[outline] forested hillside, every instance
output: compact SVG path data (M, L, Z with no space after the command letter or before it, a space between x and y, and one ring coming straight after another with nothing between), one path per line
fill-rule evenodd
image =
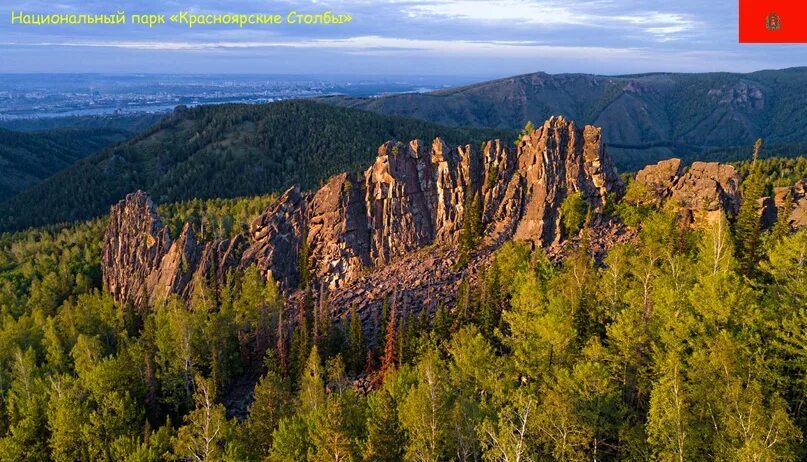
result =
M769 152L792 156L803 154L807 145L807 121L802 110L807 101L807 67L742 74L722 73L680 74L662 73L616 76L535 73L425 94L394 95L381 98L358 98L336 97L322 99L330 104L371 110L379 113L411 117L451 126L518 129L528 120L539 122L552 115L563 115L582 124L593 124L603 128L604 138L617 165L622 170L637 170L650 163L674 156L687 160L720 161L738 160L748 157L748 152L740 152L734 147L751 145L756 138L765 137Z
M0 129L0 202L27 188L32 186L81 159L114 143L124 140L130 133L119 129L105 128L75 128L71 129L55 129L29 133L21 133Z
M260 105L223 105L181 109L148 130L127 141L84 160L0 206L0 231L86 219L106 213L109 206L134 190L143 189L161 203L197 198L233 197L272 193L298 183L305 189L313 188L330 175L342 170L353 171L373 158L379 145L389 139L431 138L442 135L449 143L469 142L478 145L482 140L495 137L509 138L509 132L471 129L451 129L419 121L379 115L370 112L344 109L309 101L298 100Z
M616 219L642 208L633 242L615 245L598 265L585 246L591 229L580 219L579 244L567 259L551 261L544 251L511 241L498 249L483 272L461 283L455 304L439 307L433 317L418 314L415 308L387 302L371 324L361 323L355 311L338 321L314 300L304 300L289 336L283 327L288 305L272 280L265 281L255 266L231 274L224 285L199 285L188 302L173 297L139 315L100 290L100 255L104 220L0 235L0 461L308 460L557 460L561 461L672 460L804 460L807 419L804 412L807 336L807 232L793 232L780 224L761 234L753 200L730 223L724 216L710 225L683 228L673 209L621 202L612 211ZM187 219L205 239L228 238L244 227L271 201L269 197L164 204L159 211L173 232ZM803 159L740 164L748 196L793 179L803 168ZM253 387L243 378L261 377Z
M14 131L29 132L57 129L75 128L88 129L102 129L119 130L132 133L143 131L161 120L166 115L162 113L138 113L134 114L115 114L88 116L71 116L36 118L6 120L0 121L0 128Z

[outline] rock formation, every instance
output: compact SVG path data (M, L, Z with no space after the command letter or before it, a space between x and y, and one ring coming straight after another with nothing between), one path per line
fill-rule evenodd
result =
M107 227L102 258L103 285L116 300L140 309L164 299L173 294L187 299L191 296L194 280L222 282L225 278L227 270L237 266L247 242L241 235L233 239L202 244L198 243L189 225L185 226L177 239L172 241L156 212L155 206L145 193L139 191L129 195L112 209Z
M125 200L113 207L106 230L102 257L103 285L118 301L131 304L142 308L148 301L150 291L146 284L146 279L152 275L159 267L163 257L171 245L167 230L163 225L150 198L141 191L127 195Z
M223 281L230 269L255 264L267 277L271 275L287 293L292 293L306 274L314 290L332 293L333 299L343 304L347 293L362 297L370 288L377 293L384 285L377 278L391 277L410 288L405 291L428 305L449 298L462 273L452 270L453 249L460 235L467 203L478 194L482 209L486 253L511 237L543 248L555 245L562 241L560 208L567 195L579 191L595 213L602 210L608 193L621 193L622 184L604 150L600 129L592 126L580 128L562 117L552 117L533 133L522 138L513 152L497 140L485 143L478 149L472 146L449 147L439 138L428 145L416 139L408 143L389 141L380 147L375 161L361 176L338 174L313 194L302 193L296 186L290 189L252 223L248 237L200 244L188 225L173 242L156 214L152 202L141 192L132 194L113 208L105 240L103 269L105 285L116 300L142 307L173 294L190 299L197 281ZM441 251L445 257L437 260L428 256ZM408 260L406 268L387 266Z
M346 281L354 278L371 265L370 254L370 235L368 229L366 206L360 183L358 178L350 178L348 174L343 173L334 177L314 195L311 204L307 235L307 243L312 276L320 286L331 288L339 287Z
M288 190L271 206L252 223L250 229L250 245L244 254L241 261L244 265L255 264L267 275L270 273L282 288L294 288L300 283L300 251L302 250L308 223L307 214L310 197L301 193L298 187L293 187Z
M792 187L783 187L775 188L774 200L777 214L783 212L788 214L788 221L792 229L807 229L807 179L801 179ZM781 210L786 206L788 197L790 201L790 210Z
M683 172L682 163L681 159L674 158L662 161L654 165L646 167L638 172L635 179L636 183L642 185L645 189L648 197L638 198L633 198L640 202L647 202L653 205L659 205L671 195L673 188L680 178Z
M711 162L694 162L686 173L682 172L680 159L671 159L646 167L637 173L635 180L650 196L636 201L659 204L668 199L681 207L682 215L691 222L711 222L722 213L734 215L738 212L741 198L739 188L740 178L733 166Z
M557 244L561 238L560 224L561 218L559 211L563 200L571 193L579 191L596 211L601 211L609 192L621 190L622 184L611 163L604 153L600 128L587 126L582 130L562 117L552 117L531 135L523 138L518 145L518 181L523 181L524 187L522 192L524 208L522 213L516 217L518 221L513 238L542 246Z

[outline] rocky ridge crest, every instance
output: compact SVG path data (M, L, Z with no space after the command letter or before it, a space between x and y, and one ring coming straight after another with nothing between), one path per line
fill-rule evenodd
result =
M306 193L293 186L251 224L249 235L223 241L199 243L188 225L174 241L160 221L153 204L143 192L132 193L113 207L104 242L103 277L105 286L117 301L145 309L173 293L189 299L196 281L224 280L229 270L255 264L291 295L306 276L316 293L326 293L344 309L348 299L361 297L368 284L386 276L412 285L400 294L430 306L446 301L460 278L508 238L526 242L533 246L550 247L566 239L561 228L560 206L569 194L579 191L595 215L602 211L609 193L621 194L623 185L603 147L601 129L592 126L580 127L562 117L552 117L511 149L496 139L479 146L448 146L439 137L429 144L416 139L406 143L391 141L380 146L374 163L362 175L336 174L315 193ZM455 252L468 205L476 194L480 201L484 232L480 255L464 270L454 270ZM387 268L403 261L408 261L406 269Z

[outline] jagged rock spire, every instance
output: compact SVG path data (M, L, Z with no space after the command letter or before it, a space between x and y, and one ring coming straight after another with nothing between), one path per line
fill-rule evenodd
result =
M175 293L187 298L198 275L222 279L228 268L256 264L266 275L271 274L287 291L299 286L303 273L309 274L315 288L337 289L372 267L381 267L428 246L453 246L458 240L468 199L478 193L482 201L482 219L485 230L485 245L492 249L511 237L538 246L550 246L561 241L559 208L571 192L580 192L596 212L603 208L607 193L621 191L622 184L603 148L600 129L592 126L580 127L562 117L552 117L533 133L521 139L515 152L496 139L479 146L450 147L439 137L428 145L417 139L406 143L390 141L382 145L373 164L358 178L343 173L332 178L314 194L302 193L296 186L290 189L252 223L248 239L198 244L189 227L172 243L150 200L141 192L131 195L112 209L104 250L104 284L117 300L143 305Z

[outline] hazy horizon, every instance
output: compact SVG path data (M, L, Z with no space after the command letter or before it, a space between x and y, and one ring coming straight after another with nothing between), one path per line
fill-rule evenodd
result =
M126 72L104 71L90 72L12 71L1 71L0 76L40 75L87 76L91 75L114 76L191 76L200 77L204 76L251 77L282 77L286 78L299 77L309 78L313 77L326 78L330 77L347 78L364 78L368 77L392 79L397 78L416 79L420 78L437 79L441 78L468 79L485 78L485 75L478 75L467 77L461 74L423 74L347 73L320 73L316 72L306 73L250 72L142 72L132 71ZM698 71L671 71L662 69L653 71L622 73L604 73L580 71L576 72L550 72L538 69L514 74L490 74L489 79L501 79L541 73L552 75L589 75L607 77L626 77L638 75L665 74L718 74L722 73L737 74L752 74L762 72L807 68L807 64L779 67L762 68L745 71L720 70Z

